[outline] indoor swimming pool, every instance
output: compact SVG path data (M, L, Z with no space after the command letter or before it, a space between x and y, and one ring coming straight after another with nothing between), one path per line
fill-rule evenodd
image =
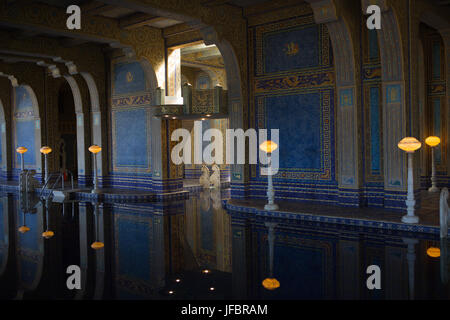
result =
M65 202L59 203L22 197L17 194L1 194L0 199L0 299L160 299L165 300L282 299L449 299L448 241L431 234L409 233L306 221L275 219L242 213L229 213L221 206L228 195L227 191L212 190L190 195L190 199L160 203ZM379 266L381 289L368 290L367 283L369 266ZM68 266L78 266L81 273L80 289L70 290L67 285L71 273L67 273Z

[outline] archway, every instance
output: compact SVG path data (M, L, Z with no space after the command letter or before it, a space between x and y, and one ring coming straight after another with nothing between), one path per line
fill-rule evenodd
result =
M58 124L60 137L55 147L59 149L59 158L57 162L59 167L63 172L67 170L74 174L74 178L76 178L78 173L77 140L77 125L74 101L74 97L72 93L72 90L68 82L65 82L58 91Z
M98 145L105 149L97 155L97 167L99 179L100 184L102 184L103 178L106 173L105 167L106 163L106 155L104 158L102 155L106 150L105 145L103 145L103 141L106 141L106 136L104 136L105 132L103 132L102 127L102 121L103 121L99 97L98 89L93 76L87 72L79 72L86 82L89 91L91 106L90 110L91 118L91 124L92 144Z
M18 153L15 152L15 149L20 146L25 146L28 150L24 155L24 163L26 169L36 170L39 175L42 171L42 161L41 154L39 150L41 146L41 123L37 99L32 88L28 85L24 84L15 88L14 93L14 103L13 122L14 142L12 151L15 155L14 159L15 169L14 177L18 180L18 175L21 165L21 160Z

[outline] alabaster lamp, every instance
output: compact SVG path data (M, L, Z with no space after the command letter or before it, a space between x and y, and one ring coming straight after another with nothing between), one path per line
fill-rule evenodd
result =
M45 176L44 178L46 183L48 179L48 164L47 155L52 152L52 150L51 148L47 146L44 146L40 148L40 152L45 155L44 156L45 162L44 161L45 172Z
M431 156L432 170L432 174L431 178L432 186L427 190L430 192L439 192L439 188L437 186L436 172L435 157L435 147L437 147L440 143L440 138L436 136L431 136L427 138L426 137L425 143L429 146L431 147Z
M102 149L100 146L96 145L91 145L88 150L94 155L94 188L92 191L92 193L100 193L99 189L98 188L98 181L97 162L97 153L99 153Z
M268 179L268 188L267 190L268 202L265 206L264 209L269 211L276 210L278 209L278 205L274 203L274 196L275 194L273 186L272 175L272 168L271 153L276 150L278 146L275 142L268 140L261 143L260 148L263 151L267 153L268 159L268 173L267 171Z
M407 215L402 217L402 222L407 223L418 223L419 219L418 217L414 215L414 207L416 202L414 199L414 193L413 170L413 153L421 147L421 143L417 139L413 137L405 137L398 143L398 147L402 150L406 152L408 156L408 165L407 188L407 200L405 201L407 208Z
M22 146L20 148L19 146L16 150L17 153L21 154L21 169L23 172L24 168L24 155L28 150L28 149Z

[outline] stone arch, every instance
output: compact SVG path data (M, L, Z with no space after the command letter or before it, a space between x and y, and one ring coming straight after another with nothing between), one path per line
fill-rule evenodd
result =
M97 165L98 173L99 177L103 177L105 173L104 170L104 159L107 157L103 157L102 153L107 150L103 144L104 139L103 138L102 121L103 119L101 110L99 97L98 90L95 80L91 74L87 72L80 72L81 77L82 76L86 83L89 91L91 107L90 108L91 120L92 144L98 145L102 147L104 151L97 154Z
M74 77L67 75L63 76L69 85L71 89L74 101L76 117L77 156L78 174L78 179L82 184L84 179L82 178L86 176L86 157L85 134L84 115L82 103L82 99L80 89Z
M34 141L31 141L29 146L25 146L30 150L24 155L30 154L34 161L30 163L25 162L25 168L35 169L38 174L42 173L42 158L39 150L41 146L41 122L38 101L33 89L28 84L23 84L15 88L14 94L13 119L13 125L14 139L13 152L16 156L14 161L16 170L20 167L20 160L15 150L19 146L18 135L18 127L27 121L26 128L29 132L25 132L30 136L32 136ZM19 111L17 104L17 92L18 90L22 91L21 87L29 96L31 105L25 107L29 110L24 113Z
M224 61L226 75L228 95L228 110L229 128L232 129L245 128L244 121L243 105L240 67L236 55L232 46L226 39L220 39L213 27L205 27L200 30L206 45L215 44L220 52ZM248 181L248 170L245 170L245 165L234 164L230 166L232 194L233 197L241 197L245 195L246 191L246 184ZM234 154L237 154L237 150L235 150Z
M336 169L336 174L338 182L339 193L346 197L339 203L347 205L359 206L359 189L361 186L362 176L359 158L360 158L361 143L358 138L360 126L360 118L358 108L358 93L359 91L358 74L355 61L354 41L348 24L344 17L338 16L335 4L332 0L325 1L319 0L306 0L310 4L313 10L316 23L326 25L330 36L333 52L336 77L337 117L335 124L337 132L337 152L338 166Z

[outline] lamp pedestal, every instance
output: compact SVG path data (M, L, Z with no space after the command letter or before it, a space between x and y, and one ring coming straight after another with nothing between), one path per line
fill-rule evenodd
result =
M414 207L416 202L414 199L414 193L413 170L413 152L409 152L407 153L408 157L408 171L407 184L408 182L407 189L407 200L405 201L407 208L407 215L403 216L401 220L402 222L407 223L413 224L419 222L419 218L413 214L415 209Z
M47 154L44 154L44 162L45 160L44 164L45 168L44 171L45 169L44 183L47 182L48 178L48 165Z
M21 157L21 171L23 172L25 167L24 164L24 155L22 152Z
M268 202L264 207L265 210L271 211L276 210L279 208L277 204L274 203L274 198L275 192L273 187L272 174L272 166L271 157L269 153L268 158L268 188L267 190Z
M432 170L432 174L431 178L432 186L427 190L432 193L439 192L439 188L437 186L436 170L435 159L435 147L432 147L431 154Z
M98 183L97 166L97 154L95 153L93 153L94 157L94 188L91 192L91 193L98 194L100 193L100 190L98 188Z

